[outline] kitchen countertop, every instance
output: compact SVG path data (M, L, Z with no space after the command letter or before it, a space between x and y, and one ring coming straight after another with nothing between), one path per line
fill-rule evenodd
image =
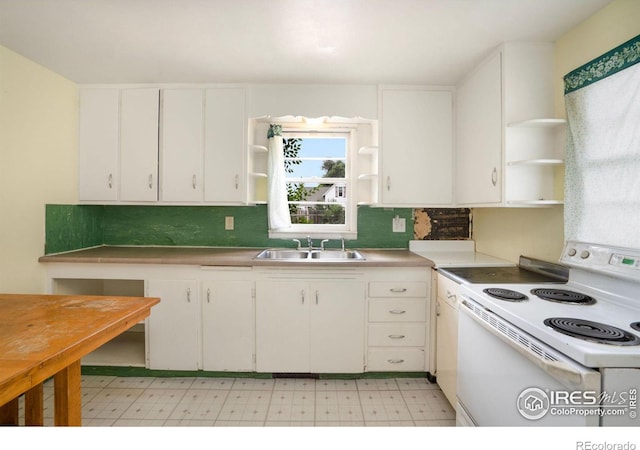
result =
M259 260L253 259L263 248L173 247L119 246L101 246L51 255L46 255L39 258L39 262L48 263L103 263L136 264L173 264L207 266L267 267L272 266L301 267L338 266L346 265L350 267L405 267L418 266L431 267L433 262L405 249L357 249L366 258L364 260L326 261L272 260Z
M437 268L456 267L489 267L512 266L516 265L515 263L489 255L481 253L475 251L475 242L470 240L462 241L410 241L409 247L412 252L430 261L432 265Z

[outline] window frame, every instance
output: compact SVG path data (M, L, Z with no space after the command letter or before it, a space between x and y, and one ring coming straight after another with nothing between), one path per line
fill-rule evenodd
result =
M346 153L345 158L345 178L304 178L309 182L317 182L321 180L327 180L344 182L346 191L356 194L357 172L357 150L356 146L357 138L357 126L336 125L326 124L320 129L303 124L290 124L282 123L283 127L282 134L283 138L317 138L321 136L345 138ZM286 238L290 239L312 237L310 238L357 239L357 196L353 195L350 199L348 196L345 206L345 224L294 224L288 229L269 230L269 238ZM297 180L303 180L303 178L293 178Z

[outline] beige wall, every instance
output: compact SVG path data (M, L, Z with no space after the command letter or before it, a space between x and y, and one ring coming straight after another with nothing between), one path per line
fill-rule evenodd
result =
M560 256L564 239L563 207L556 207L549 209L516 209L478 208L474 209L474 224L473 233L477 250L516 262L520 254L557 262ZM555 76L556 81L555 100L557 117L564 117L563 76L572 70L584 64L615 47L640 34L640 0L617 0L565 34L556 42L555 63L556 67Z
M73 83L0 45L0 292L11 293L44 293L44 272L37 260L44 252L44 216L46 203L77 203L77 86Z

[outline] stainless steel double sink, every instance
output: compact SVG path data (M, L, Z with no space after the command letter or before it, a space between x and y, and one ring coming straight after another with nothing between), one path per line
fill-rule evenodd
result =
M364 256L357 250L325 249L323 250L315 249L311 250L307 249L272 248L261 251L254 259L264 260L289 261L360 261L365 260Z

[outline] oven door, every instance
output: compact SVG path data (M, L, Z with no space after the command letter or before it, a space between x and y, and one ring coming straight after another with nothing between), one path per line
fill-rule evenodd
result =
M598 426L599 416L585 414L588 405L600 392L600 373L577 363L533 338L471 300L463 296L460 306L459 325L457 397L457 425L502 426ZM569 400L566 395L573 392L578 392Z

